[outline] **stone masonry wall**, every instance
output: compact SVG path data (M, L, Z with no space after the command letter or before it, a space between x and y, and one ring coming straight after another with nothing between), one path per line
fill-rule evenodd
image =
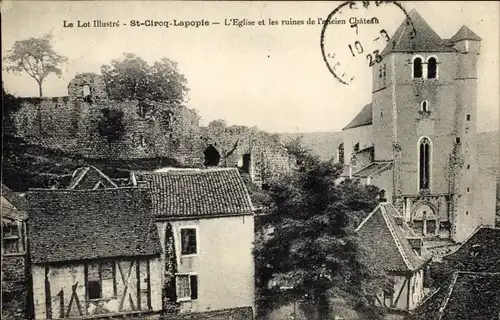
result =
M26 263L26 257L23 253L19 255L2 256L2 319L24 319L28 318L28 291Z

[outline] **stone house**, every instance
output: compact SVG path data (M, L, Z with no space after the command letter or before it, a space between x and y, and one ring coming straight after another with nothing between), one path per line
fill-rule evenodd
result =
M463 242L479 225L493 226L495 221L495 175L478 165L476 133L477 127L477 90L478 76L477 65L480 54L481 39L465 25L449 39L442 39L416 10L412 10L396 31L382 53L383 60L372 68L372 101L363 107L359 113L343 130L343 142L338 148L338 159L343 161L345 168L345 176L358 179L367 184L373 184L384 190L388 199L393 202L405 220L418 234L423 236L426 247L434 241L449 240L456 243Z
M254 264L252 251L254 238L254 222L253 207L245 184L236 168L200 169L175 169L164 172L139 172L135 173L138 186L147 183L152 201L152 215L156 223L164 252L162 258L166 266L170 265L168 273L173 279L170 283L175 283L175 289L167 286L167 291L174 289L176 294L168 294L168 303L177 305L179 312L205 312L218 310L254 307Z
M387 307L392 312L404 312L413 308L424 297L424 273L429 260L421 255L422 238L416 235L408 225L404 222L404 218L400 215L391 203L380 203L360 224L356 230L361 245L373 255L373 264L387 273L394 282L393 293L380 293L375 304Z
M6 319L25 318L29 317L29 309L30 299L28 291L30 279L29 274L27 230L28 213L27 215L28 204L26 200L21 196L2 184L1 197L2 245L2 314Z
M130 188L123 187L91 190L61 189L56 190L42 189L33 189L28 192L27 198L30 203L30 222L29 229L31 269L34 313L36 319L52 319L138 313L157 311L162 309L162 267L160 258L161 248L156 227L150 215L151 205L148 190L134 187Z

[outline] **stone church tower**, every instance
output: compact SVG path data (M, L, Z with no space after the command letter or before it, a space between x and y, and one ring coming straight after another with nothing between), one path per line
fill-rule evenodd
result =
M383 60L373 67L372 103L366 106L354 120L343 130L344 138L342 149L350 175L381 187L417 233L429 239L449 239L460 243L481 225L493 225L495 217L495 177L478 166L476 146L477 92L477 62L480 52L481 39L465 25L450 39L442 39L414 9L397 30L382 53Z

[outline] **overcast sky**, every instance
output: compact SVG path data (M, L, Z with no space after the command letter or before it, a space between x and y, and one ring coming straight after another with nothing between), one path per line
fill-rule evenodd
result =
M188 106L199 110L203 125L214 119L225 118L228 124L255 126L273 132L340 131L359 111L363 105L371 101L371 71L364 57L342 61L343 72L355 75L355 80L348 85L341 84L328 70L322 57L320 47L321 25L226 27L223 21L233 18L255 20L298 20L326 18L341 2L258 2L254 3L232 2L134 2L130 1L2 2L2 55L17 40L41 36L49 31L54 35L53 45L55 50L69 58L62 78L51 76L44 82L44 94L48 96L67 96L67 84L78 73L100 71L100 67L127 52L135 53L151 64L165 56L179 63L179 69L187 78L190 90ZM479 65L478 113L479 131L497 130L499 125L499 48L499 2L425 2L405 2L401 5L408 11L415 8L442 38L450 38L464 23L483 39ZM364 11L356 16L365 17L377 16L380 20L379 26L363 26L362 32L365 37L386 28L390 37L404 18L403 13L393 5L385 10ZM130 20L146 20L200 20L217 21L222 24L196 28L164 28L130 27ZM21 96L37 96L37 83L28 77L2 73L6 91ZM355 40L350 26L337 26L331 25L325 35L325 46L332 48L345 48ZM121 22L121 28L63 28L63 22L89 21L97 20ZM367 53L379 47L364 47Z

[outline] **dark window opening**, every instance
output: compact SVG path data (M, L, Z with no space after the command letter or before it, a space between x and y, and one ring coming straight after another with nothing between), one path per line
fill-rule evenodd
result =
M468 213L470 212L466 211L466 215L470 214Z
M242 170L247 173L249 173L250 172L251 156L250 154L245 154L243 155L243 159Z
M94 281L89 281L87 282L88 298L91 299L99 299L102 297L101 294L101 286L100 281L98 281L92 280Z
M386 202L387 200L386 195L386 191L383 189L382 188L379 192L379 202Z
M190 275L190 294L191 300L195 300L198 299L198 286L197 275Z
M430 142L427 138L423 138L421 142L419 148L419 166L420 170L419 183L420 190L429 189L430 181L430 159L431 153L430 146Z
M425 99L423 102L422 100L421 107L421 111L426 112L428 112L428 103Z
M415 58L413 61L413 78L422 78L422 70L423 72L422 65L422 59L420 58Z
M182 244L181 250L181 254L183 255L196 254L197 252L197 244L196 233L196 229L192 228L187 228L185 229L181 229L181 246Z
M220 155L216 148L214 146L210 145L210 146L206 148L204 152L205 160L204 165L207 166L216 166L219 164L221 156Z
M359 144L360 143L356 143L354 146L354 152L359 152L360 147Z
M461 141L460 137L456 137L456 143L458 143L458 145Z
M342 142L338 148L338 162L342 164L344 163L344 145Z
M270 188L269 184L264 183L263 185L262 183L262 189L265 190L269 190Z
M471 120L471 115L469 114L466 115L466 120L469 121Z
M468 163L467 168L468 169L470 169L470 165Z
M470 192L470 188L467 188L467 192Z
M436 58L432 57L428 59L427 64L428 69L428 73L427 77L430 79L432 79L436 78L437 74L437 62Z

